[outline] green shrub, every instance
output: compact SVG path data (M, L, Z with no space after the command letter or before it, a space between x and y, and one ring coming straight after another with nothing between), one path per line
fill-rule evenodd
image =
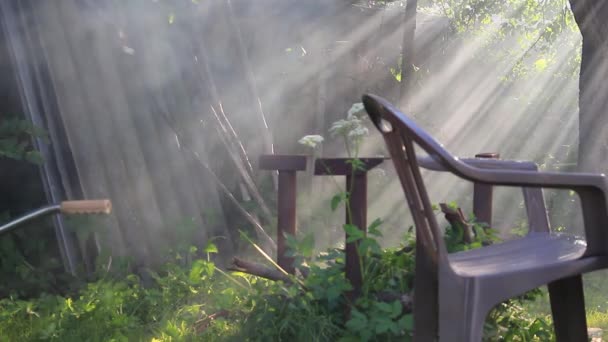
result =
M308 276L292 283L275 282L239 273L226 274L207 259L190 258L191 262L183 263L184 255L178 255L157 272L151 272L153 283L149 288L142 286L139 277L132 275L119 279L108 274L82 288L75 296L44 295L30 300L7 298L0 300L0 336L11 341L212 341L378 341L407 340L411 334L412 316L398 298L391 300L391 296L409 292L413 278L413 242L411 238L400 248L380 249L370 236L364 254L364 284L362 296L352 304L350 314L345 309L349 304L346 294L352 288L344 277L344 252L337 248L318 255L316 259L301 259L301 265L308 265ZM529 316L520 305L538 294L503 303L491 313L487 322L486 335L488 340L515 341L552 340L552 329L546 320ZM197 253L194 247L189 253Z
M363 273L363 284L362 295L353 303L349 303L347 293L352 288L344 277L344 252L340 249L333 249L321 254L314 260L303 258L296 259L297 266L308 269L309 275L301 280L302 284L285 285L280 283L268 285L255 295L257 303L245 318L241 330L241 339L251 341L274 340L311 341L385 341L410 339L413 320L410 307L401 301L403 294L410 294L414 276L414 240L411 234L399 248L381 249L375 239L381 235L378 229L380 222L376 221L368 228L369 236L358 235L350 226L344 225L352 239L360 242L359 252L362 257ZM549 341L554 339L552 327L545 316L535 317L527 313L523 305L536 299L541 293L539 289L499 305L489 315L485 330L486 341ZM488 243L488 239L496 239L491 232L484 234L481 226L474 224L474 230L480 230L475 241L466 248L455 242L459 232L448 231L446 237L451 250L461 250ZM309 250L310 238L305 236L301 241L288 240L292 248ZM350 313L344 308L351 307Z
M315 256L313 235L287 239L295 265L301 274L290 276L289 281L272 281L237 272L229 274L215 266L209 256L218 250L211 242L199 252L196 247L182 248L169 252L172 256L161 269L147 271L153 281L145 287L139 276L127 273L118 266L111 270L100 259L97 280L87 284L72 295L45 295L29 300L12 297L0 300L0 336L11 341L255 341L379 341L410 340L413 322L411 303L414 269L415 242L411 228L400 247L383 249L376 240L382 236L379 228L382 222L376 219L368 228L366 236L354 226L346 224L343 229L349 234L349 242L357 241L362 270L363 282L360 296L352 302L349 292L353 289L344 276L345 257L343 248L333 248ZM545 316L535 317L527 313L523 306L541 295L538 290L499 305L489 315L484 333L488 341L546 341L554 339L552 327ZM461 232L456 228L448 229L445 236L450 252L478 247L497 239L491 232L478 225L473 225L477 237L471 244L463 245Z
M89 283L73 296L43 295L35 299L25 300L12 297L0 300L0 337L10 341L130 341L149 340L155 338L162 340L188 340L197 336L196 326L200 319L225 307L233 308L241 295L237 295L236 289L227 285L226 280L215 277L215 265L207 259L197 259L188 264L177 264L184 257L179 255L157 272L150 271L155 283L149 287L143 287L138 276L132 275L118 279L109 274L96 281Z

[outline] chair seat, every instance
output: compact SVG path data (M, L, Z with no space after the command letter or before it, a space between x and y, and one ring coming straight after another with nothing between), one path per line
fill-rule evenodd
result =
M542 268L578 259L583 256L587 245L584 240L570 235L545 233L533 233L522 238L473 250L466 251L450 254L448 258L452 269L458 274L464 276L480 276Z

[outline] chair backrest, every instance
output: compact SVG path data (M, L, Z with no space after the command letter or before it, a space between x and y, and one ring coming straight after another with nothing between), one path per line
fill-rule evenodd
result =
M458 171L451 167L450 159L456 159L448 152L433 138L387 101L375 95L364 95L362 100L366 110L372 121L384 137L388 149L406 197L414 222L418 241L422 244L425 253L435 264L447 261L447 251L440 231L422 178L415 151L414 143L423 149L438 163L447 170L458 174Z

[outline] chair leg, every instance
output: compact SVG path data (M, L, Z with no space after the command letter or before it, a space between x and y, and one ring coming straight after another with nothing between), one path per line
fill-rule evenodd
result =
M582 277L579 275L561 279L548 284L550 299L552 313L557 342L576 341L587 341L588 339Z
M440 311L439 328L439 342L481 342L483 337L483 330L487 314L487 310L477 307L471 307L465 308L463 304L458 315L456 315L454 310Z
M414 288L414 336L413 340L419 342L436 341L438 333L438 321L439 317L438 310L438 297L437 274L433 272L433 266L423 252L423 248L416 248L416 258ZM416 246L422 246L418 241Z
M455 317L454 315L442 315L442 318L440 331L439 342L480 342L483 337L483 328L485 321L485 315L483 319L466 319L460 315Z
M445 281L442 278L439 285L440 294L439 295L439 342L482 342L484 324L488 313L491 307L488 307L488 302L482 299L479 292L472 288L479 285L475 280L467 279L454 279L450 281ZM467 297L467 293L470 294L477 293L476 297Z

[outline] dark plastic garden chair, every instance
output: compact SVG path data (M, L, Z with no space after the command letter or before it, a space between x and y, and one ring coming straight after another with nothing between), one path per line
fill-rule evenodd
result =
M581 274L608 267L608 216L606 206L606 184L604 175L576 173L558 173L484 168L463 161L453 156L428 134L387 101L374 95L365 95L362 102L373 122L383 135L409 205L416 229L416 266L414 310L414 341L481 341L485 317L495 305L548 283L553 318L558 341L588 341ZM524 187L535 190L543 187L573 190L580 196L586 241L568 235L555 233L541 229L519 239L468 251L448 254L421 176L419 160L416 155L415 144L423 149L437 166L467 180L485 184Z

